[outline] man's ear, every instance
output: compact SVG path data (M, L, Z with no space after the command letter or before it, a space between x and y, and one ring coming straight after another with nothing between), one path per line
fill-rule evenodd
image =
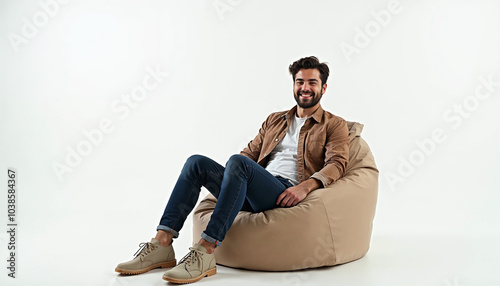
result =
M326 92L327 84L325 84L327 83L323 84L322 89L322 95Z

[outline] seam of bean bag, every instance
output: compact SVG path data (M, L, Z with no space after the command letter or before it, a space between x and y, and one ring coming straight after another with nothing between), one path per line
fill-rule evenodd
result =
M321 198L322 196L317 197L319 198L323 207L328 225L329 231L331 236L332 244L333 260L333 264L331 265L335 265L337 260L337 258L335 248L335 242L332 229L330 222L330 218L328 214L326 206L322 198ZM325 192L323 195L327 194L326 193L326 190Z

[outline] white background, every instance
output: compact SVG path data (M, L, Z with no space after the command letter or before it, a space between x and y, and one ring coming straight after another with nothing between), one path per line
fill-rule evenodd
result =
M313 55L329 63L332 72L321 106L349 121L357 121L366 125L362 135L371 147L380 171L379 196L371 249L366 258L341 266L296 273L291 281L285 274L241 271L220 267L218 275L199 283L269 283L275 285L313 285L321 279L353 285L498 285L500 258L499 166L500 48L500 2L492 0L310 1L242 1L238 0L158 1L26 1L0 0L0 173L2 177L0 215L3 230L7 223L7 168L17 169L18 213L18 279L7 278L7 268L0 266L1 285L162 285L161 271L130 278L117 277L113 270L117 263L130 259L139 242L150 240L184 161L191 153L205 154L221 163L246 145L269 113L291 108L294 104L288 65L301 57ZM124 108L123 96L141 89L149 68L162 71L157 83L127 110L118 112L112 106ZM176 243L177 258L182 258L192 241L190 217ZM110 122L112 128L91 146L84 133L98 128L102 120ZM57 176L54 165L68 165L68 154L79 146L88 152ZM0 233L0 260L8 259L6 229ZM441 132L440 142L429 143L434 132ZM485 87L481 78L494 80L496 86ZM476 89L488 98L476 99Z

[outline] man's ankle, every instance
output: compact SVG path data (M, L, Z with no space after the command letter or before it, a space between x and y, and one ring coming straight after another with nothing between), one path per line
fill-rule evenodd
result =
M198 244L202 245L206 249L208 254L212 254L215 250L215 244L213 243L211 243L202 238L199 242Z
M166 247L167 247L172 244L172 240L168 241L169 240L162 240L164 241L159 241L161 246Z
M159 241L160 245L166 247L172 244L173 240L173 234L162 230L158 230L156 235L155 239Z

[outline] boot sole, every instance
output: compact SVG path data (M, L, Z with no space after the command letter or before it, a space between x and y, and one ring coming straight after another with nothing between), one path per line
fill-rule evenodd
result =
M133 275L145 273L153 269L158 268L170 268L176 266L176 260L171 261L159 263L154 264L146 268L134 270L120 269L122 268L115 268L115 272L126 275Z
M211 276L216 274L216 266L215 268L207 270L207 271L203 273L199 276L192 278L186 279L174 278L163 276L163 280L165 280L173 283L182 284L186 284L196 282L202 279L202 278Z

